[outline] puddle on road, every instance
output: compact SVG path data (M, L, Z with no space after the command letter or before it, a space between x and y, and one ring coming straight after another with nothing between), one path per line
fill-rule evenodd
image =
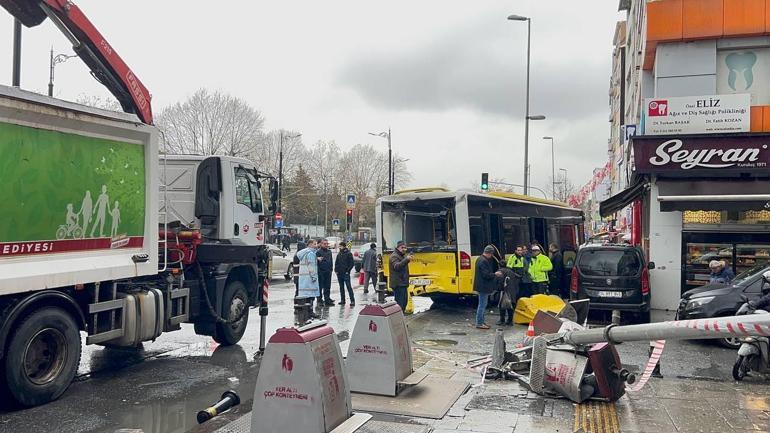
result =
M466 336L467 334L466 332L456 331L427 331L430 333L436 335L460 336Z
M459 343L455 340L445 339L424 339L422 340L415 340L414 343L418 345L424 346L437 347L445 347L457 345Z

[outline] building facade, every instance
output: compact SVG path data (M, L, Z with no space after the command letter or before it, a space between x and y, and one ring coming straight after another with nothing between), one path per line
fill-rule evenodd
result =
M675 309L682 292L708 283L708 263L712 260L722 260L738 274L770 260L770 133L770 49L770 0L621 0L620 9L626 11L624 43L615 33L615 49L625 48L625 79L617 83L614 65L611 84L622 95L624 114L620 120L622 133L615 144L612 132L610 161L619 179L611 184L611 197L600 205L602 216L618 220L631 215L629 228L633 241L643 246L656 268L651 274L652 308Z

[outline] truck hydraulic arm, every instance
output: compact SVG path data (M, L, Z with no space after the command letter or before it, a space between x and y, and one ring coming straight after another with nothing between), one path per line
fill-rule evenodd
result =
M0 5L26 26L31 27L39 25L48 17L70 41L76 54L83 60L90 69L93 76L109 90L120 103L124 111L136 114L143 123L152 124L151 96L146 88L107 41L75 4L68 0L0 0Z

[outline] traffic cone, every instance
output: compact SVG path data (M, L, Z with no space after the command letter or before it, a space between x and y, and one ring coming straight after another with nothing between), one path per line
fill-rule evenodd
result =
M531 321L530 322L527 329L525 338L523 342L521 343L523 347L531 345L533 340L535 336L534 323L535 322Z

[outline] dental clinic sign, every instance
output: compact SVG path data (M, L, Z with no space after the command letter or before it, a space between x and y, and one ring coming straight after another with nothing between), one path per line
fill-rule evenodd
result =
M740 136L722 135L657 136L638 136L633 138L633 148L636 173L680 173L684 175L698 172L705 174L747 172L767 172L770 162L770 134Z
M644 135L697 134L745 132L750 131L750 94L728 94L724 95L680 97L663 97L646 99L644 113Z

